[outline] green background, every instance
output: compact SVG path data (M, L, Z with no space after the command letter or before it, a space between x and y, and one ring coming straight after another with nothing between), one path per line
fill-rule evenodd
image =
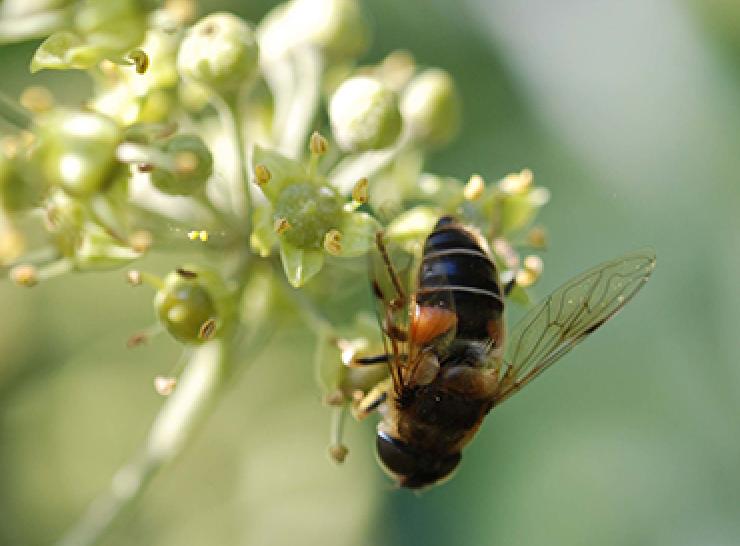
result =
M274 544L371 545L734 545L740 543L740 317L740 179L740 6L733 0L702 2L622 0L430 1L368 0L365 5L373 20L374 44L364 60L372 63L396 47L411 50L421 64L444 66L458 79L466 118L460 139L430 160L429 170L465 178L474 171L492 180L527 166L554 195L541 218L551 234L543 280L535 289L540 296L579 270L628 250L652 245L659 259L653 279L627 310L538 381L489 416L453 481L421 495L394 490L373 461L373 423L348 423L349 459L337 468L325 457L329 420L307 358L314 344L306 329L289 318L272 343L233 386L188 451L154 480L144 498L113 530L103 544L190 545ZM150 385L154 374L167 373L177 358L178 346L164 337L132 352L124 348L127 335L153 322L150 293L125 286L120 271L108 274L69 276L27 291L0 283L0 545L42 545L59 537L140 445L161 402ZM84 78L66 73L26 74L34 44L0 47L1 90L15 95L31 81L51 86L68 104L84 101ZM201 3L204 10L234 9L255 22L271 6L267 1ZM161 272L174 263L173 256L154 256L145 267Z

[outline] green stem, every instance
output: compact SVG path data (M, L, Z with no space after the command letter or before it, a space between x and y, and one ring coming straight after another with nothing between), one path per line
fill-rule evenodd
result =
M6 124L16 129L23 130L29 129L33 122L31 114L12 98L0 90L0 120L6 121Z
M135 504L158 471L182 451L183 447L194 435L215 401L229 376L230 340L214 340L195 348L174 392L167 400L153 423L147 439L138 456L124 466L114 475L109 489L92 503L87 511L72 529L58 542L56 546L90 546L98 543L119 517Z
M244 125L239 104L240 93L235 92L223 97L213 97L213 105L217 109L223 128L228 134L233 147L234 164L233 169L233 178L230 182L231 203L233 212L238 221L244 225L244 232L249 232L247 220L251 221L251 195L249 189L249 175L246 146L244 135Z
M278 326L266 318L272 306L272 282L268 266L256 273L248 254L244 254L241 265L236 272L239 285L234 294L235 302L245 302L244 310L253 320L250 328L223 339L219 339L188 349L189 358L172 395L168 398L152 424L147 439L138 454L115 474L108 490L92 502L88 510L71 530L55 546L91 546L100 543L114 524L127 512L135 506L156 474L183 451L188 442L192 440L228 385L232 384L237 373L247 366L234 367L234 353L248 354L254 360L268 343Z
M364 177L369 178L388 166L398 157L407 150L412 143L410 132L405 132L400 135L396 144L392 147L386 149L366 152L346 157L334 167L328 176L332 184L342 195L349 195L359 179Z
M226 214L211 201L205 191L201 191L193 196L196 202L209 212L209 213L220 226L225 229L229 229L233 228L233 219Z
M290 56L294 87L290 103L286 111L284 123L280 130L280 136L278 146L278 151L293 159L299 159L308 145L308 136L312 128L320 102L321 79L323 68L320 54L315 48L297 48Z
M0 44L45 37L55 31L63 27L69 22L71 9L45 10L39 13L31 14L9 18L3 18L0 22Z

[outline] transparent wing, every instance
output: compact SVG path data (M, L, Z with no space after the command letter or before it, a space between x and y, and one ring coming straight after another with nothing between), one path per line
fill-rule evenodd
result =
M648 280L656 263L654 251L646 248L603 263L575 277L557 289L544 300L527 313L509 334L505 360L507 366L496 403L500 403L520 389L602 325L630 301Z

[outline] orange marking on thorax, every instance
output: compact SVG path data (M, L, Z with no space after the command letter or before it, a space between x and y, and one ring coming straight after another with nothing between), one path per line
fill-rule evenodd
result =
M457 324L457 314L451 310L439 307L433 307L416 305L410 327L410 337L413 343L418 344L424 344L439 336L447 332Z

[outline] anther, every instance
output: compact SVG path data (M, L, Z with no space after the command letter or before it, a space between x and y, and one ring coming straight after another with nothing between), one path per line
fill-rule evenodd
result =
M328 150L329 145L327 139L318 132L314 131L310 137L309 148L311 153L317 155L321 155L325 154Z
M164 396L169 396L173 392L176 385L177 381L175 377L167 376L156 376L154 379L154 384L155 390L159 395Z
M363 177L358 180L354 186L352 190L352 199L359 203L366 203L368 200L368 190L369 182L367 178Z
M271 173L267 167L263 164L259 164L254 167L254 171L256 180L259 185L263 185L269 182L271 178Z
M468 181L465 186L463 192L464 198L469 201L477 200L482 194L485 188L485 183L483 178L478 174L473 174Z

